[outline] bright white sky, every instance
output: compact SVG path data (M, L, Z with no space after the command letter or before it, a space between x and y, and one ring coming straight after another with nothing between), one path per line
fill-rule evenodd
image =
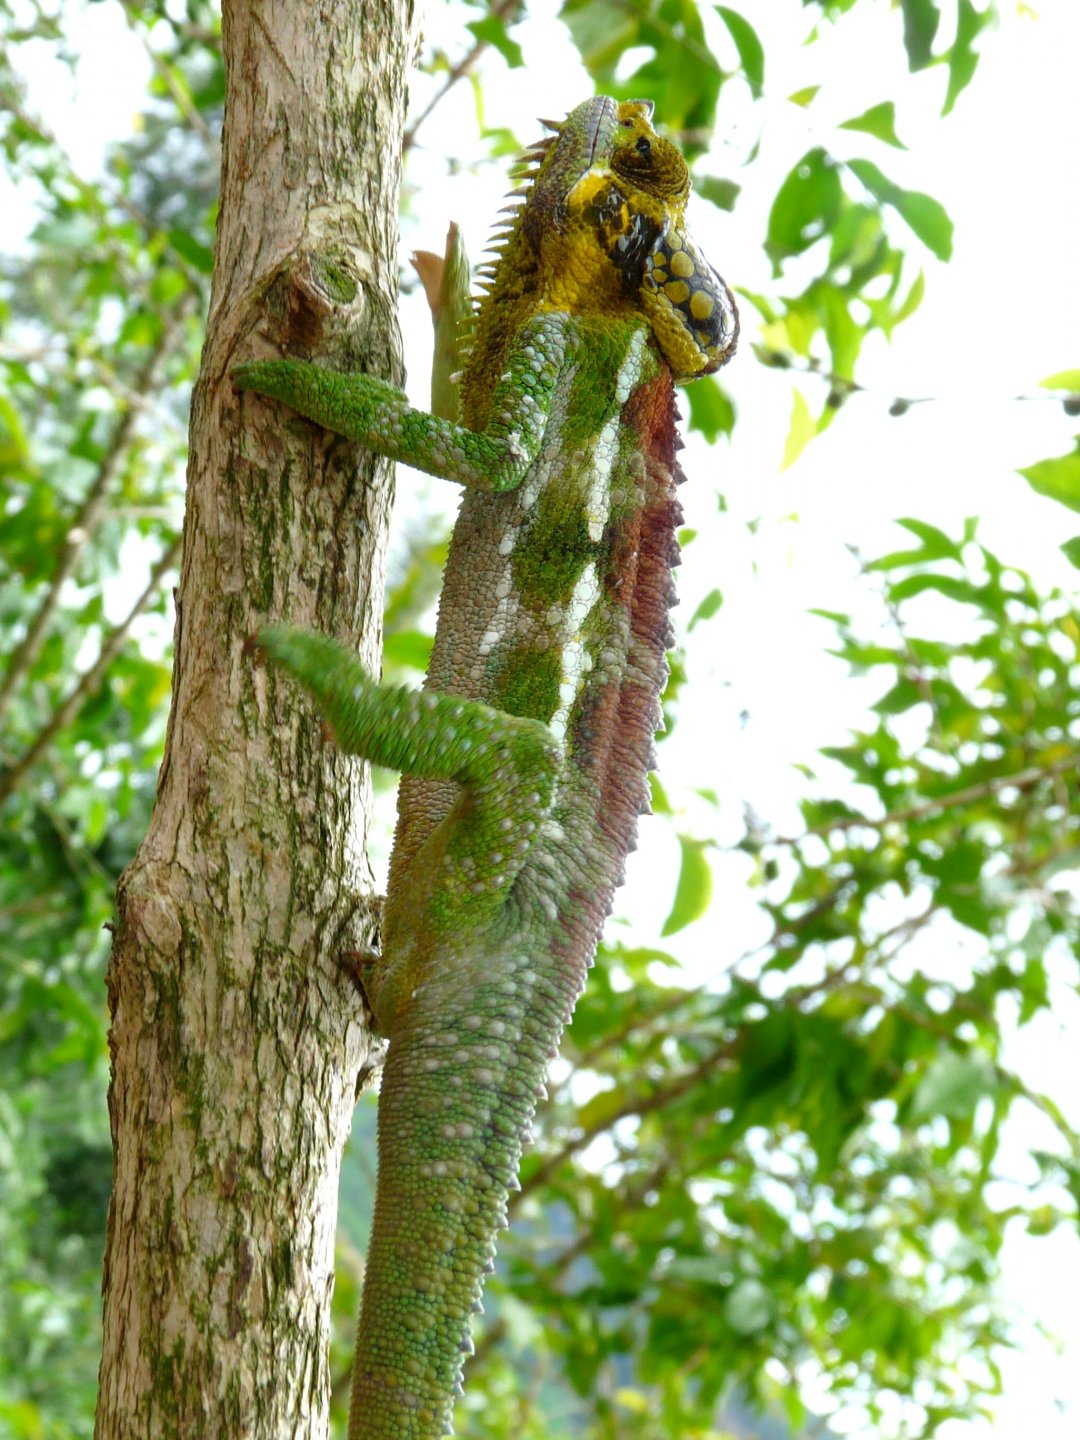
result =
M701 205L694 229L701 247L733 285L764 291L772 284L762 245L769 202L794 160L819 139L842 156L866 155L898 182L942 198L956 224L954 260L946 267L926 256L927 298L892 341L866 347L859 378L873 393L852 399L829 431L787 472L779 469L790 413L790 378L758 367L747 345L723 376L740 412L736 445L711 450L693 441L684 458L686 523L701 530L678 575L684 621L714 585L726 595L723 611L690 638L691 683L681 707L678 736L660 755L665 788L700 834L716 832L716 816L695 809L692 786L709 783L725 797L720 838L735 839L743 798L787 834L799 828L792 763L841 738L875 693L822 653L828 628L805 613L810 606L872 614L846 543L870 557L896 545L893 517L910 513L956 533L965 515L981 516L980 536L996 554L1052 583L1075 588L1076 573L1057 548L1080 529L1063 509L1035 496L1013 468L1070 449L1075 427L1053 403L1016 403L1048 373L1080 365L1080 286L1077 282L1080 22L1079 0L1035 0L1031 9L1002 0L1002 30L984 38L980 69L949 120L939 120L946 76L940 67L913 78L905 70L898 11L885 0L861 5L807 49L811 18L799 0L735 0L765 42L765 99L755 107L740 81L726 87L709 172L749 181L733 218ZM1024 1351L1002 1355L1005 1389L993 1423L946 1426L941 1440L1074 1440L1080 1429L1080 1246L1074 1235L1032 1241L1018 1231L1005 1248L1005 1290L1024 1326ZM87 177L99 172L104 142L127 133L146 84L146 59L115 5L88 5L68 35L82 61L75 83L40 50L30 57L31 98ZM475 257L506 188L504 165L448 178L445 158L480 150L471 88L462 83L421 131L407 176L415 190L402 248L439 248L448 217L461 221ZM531 137L534 116L563 114L592 89L550 0L531 0L532 19L517 31L530 65L512 73L492 54L484 66L485 122ZM685 934L687 965L716 974L765 937L738 861L718 862L715 912ZM1014 1038L1010 1057L1029 1082L1064 1099L1077 1093L1080 1004L1063 985L1058 1007ZM660 826L645 826L620 907L642 944L655 939L675 884L676 847ZM896 99L904 153L832 127L884 99ZM430 330L419 297L403 307L413 396L425 405ZM431 0L427 42L461 54L460 13ZM24 212L0 178L0 247L8 248L22 232ZM1008 1165L1018 1179L1031 1173L1025 1150L1048 1140L1034 1124L1013 1133ZM937 396L897 420L885 414L893 396ZM439 487L422 480L399 493L402 516ZM972 957L951 949L926 960L954 977ZM824 88L807 111L787 103L787 95L815 82ZM803 391L817 414L824 386L808 378ZM761 155L744 177L738 168L760 138ZM430 82L417 75L413 101L425 101ZM717 53L733 69L735 54L725 38ZM1064 1352L1035 1330L1037 1323L1065 1342ZM715 513L720 489L730 510ZM746 306L749 343L756 317Z

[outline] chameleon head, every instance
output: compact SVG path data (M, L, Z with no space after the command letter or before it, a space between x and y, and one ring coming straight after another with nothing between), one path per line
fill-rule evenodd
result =
M538 232L550 302L554 308L636 310L645 316L676 379L685 380L714 372L734 354L738 333L738 314L730 289L699 252L686 229L685 210L691 187L688 165L675 145L652 129L652 101L617 102L599 96L574 110L560 129L549 159L554 162L537 180L538 197L557 221ZM577 176L556 200L551 191L575 172Z
M646 321L675 379L683 381L716 371L734 352L738 331L737 311L729 288L701 255L686 230L685 210L691 187L687 165L677 147L653 130L651 101L621 102L600 95L578 106L526 155L518 195L522 198L491 247L493 258L480 268L480 298L467 343L462 393L466 422L481 429L487 421L486 403L505 366L507 344L527 320L545 312Z

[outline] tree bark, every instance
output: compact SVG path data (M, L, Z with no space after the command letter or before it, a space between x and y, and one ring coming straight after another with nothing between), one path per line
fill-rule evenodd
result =
M258 667L243 643L263 622L283 619L350 638L377 671L389 482L387 467L270 404L234 393L227 372L236 359L289 353L401 379L395 321L397 214L407 66L415 43L411 0L357 0L326 6L224 0L222 29L227 76L221 203L208 334L194 396L171 720L149 833L118 887L118 923L108 977L113 1072L109 1098L115 1160L104 1278L104 1342L96 1432L98 1440L168 1437L317 1437L328 1433L330 1307L339 1164L370 1039L343 954L371 943L370 882L362 856L367 777L323 740L319 719L298 692Z

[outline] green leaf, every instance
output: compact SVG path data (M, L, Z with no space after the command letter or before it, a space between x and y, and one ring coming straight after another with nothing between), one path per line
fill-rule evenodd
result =
M490 15L482 19L468 23L466 27L481 42L491 45L503 58L510 68L520 68L524 63L524 56L520 45L508 35L504 21L496 16Z
M808 107L822 88L818 85L810 85L794 92L787 97L790 102L804 108Z
M935 0L900 0L903 17L904 44L908 57L909 67L913 72L925 68L932 62L932 46L940 21L940 16Z
M650 794L650 808L655 815L673 815L673 808L656 770L651 770L648 776L648 782Z
M672 908L661 930L661 936L666 937L684 928L699 918L707 909L712 891L712 871L705 853L710 844L681 834L679 840L682 861Z
M758 1279L748 1278L739 1282L725 1299L724 1312L729 1325L739 1334L750 1335L765 1329L773 1316L773 1300L767 1288Z
M907 148L898 138L895 127L895 104L891 101L885 101L871 107L858 116L841 123L839 128L868 133L889 144L901 149Z
M766 249L778 274L781 259L803 253L832 227L841 208L843 192L836 164L819 146L804 154L782 183L771 208L767 226Z
M946 96L942 110L943 116L950 112L963 89L970 83L978 64L978 55L974 47L974 43L981 31L994 17L993 8L989 7L982 13L976 10L972 0L959 0L957 15L957 34L948 56L949 79Z
M1019 471L1036 492L1060 503L1075 511L1080 511L1080 437L1077 437L1077 443L1072 453L1039 461L1028 467L1023 467Z
M948 261L952 253L953 224L943 206L932 197L921 192L905 190L888 179L878 167L869 161L858 159L848 162L850 170L880 203L889 205L896 210L922 242L941 260Z
M618 64L624 52L639 41L640 17L631 11L613 7L607 0L569 0L561 8L561 19L568 29L586 67L595 79L607 74Z
M795 463L809 442L817 432L817 427L806 400L801 391L795 389L793 393L792 415L786 440L780 470L785 470Z
M998 1087L994 1072L987 1062L974 1055L964 1055L950 1049L942 1049L921 1080L912 1099L910 1116L917 1121L939 1115L960 1119L969 1117L980 1099L995 1092Z
M734 429L735 419L735 410L730 398L714 377L695 380L685 391L688 402L690 428L700 432L710 444L721 434L730 435Z
M721 177L696 175L694 179L694 187L697 193L720 209L730 212L734 209L735 201L742 188L737 182Z
M1080 536L1077 536L1061 545L1061 549L1067 558L1076 568L1080 568Z
M19 414L14 404L7 395L0 393L0 465L7 467L22 463L28 458L29 451L28 439Z
M718 589L713 589L704 597L695 610L687 626L688 631L692 631L700 622L710 619L718 613L723 603L723 593Z
M898 519L897 523L921 540L926 558L940 558L959 559L963 550L945 532L927 522L908 517Z
M751 24L739 13L725 6L717 5L716 10L728 29L737 49L742 67L754 98L759 98L762 91L764 72L764 52L759 37Z
M933 590L958 603L980 606L982 601L980 590L968 580L934 573L918 573L906 577L889 586L889 599L896 603Z
M898 324L910 317L919 307L924 297L925 291L925 279L924 272L920 270L906 297L894 314L893 323Z
M213 258L211 250L200 242L190 232L179 229L170 229L168 233L168 241L174 251L201 273L209 275L213 268Z
M884 715L892 715L901 714L927 700L924 689L911 680L901 679L873 706L874 712Z
M1080 392L1080 368L1056 372L1037 383L1043 388L1065 390L1071 392Z

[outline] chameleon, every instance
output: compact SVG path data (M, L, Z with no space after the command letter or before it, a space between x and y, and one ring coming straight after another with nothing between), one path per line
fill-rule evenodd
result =
M596 97L581 104L528 151L466 334L456 419L412 409L400 391L373 375L334 372L300 359L254 360L231 370L238 388L278 400L323 427L462 487L443 581L434 644L423 689L381 685L335 640L275 626L258 633L256 648L309 692L344 750L403 772L379 954L364 982L377 1030L389 1041L378 1105L378 1179L353 1373L349 1440L438 1440L449 1433L480 1298L548 1067L584 982L643 810L667 664L679 511L675 383L715 372L735 350L739 320L732 293L694 245L685 224L690 175L678 147L652 128L653 103Z

